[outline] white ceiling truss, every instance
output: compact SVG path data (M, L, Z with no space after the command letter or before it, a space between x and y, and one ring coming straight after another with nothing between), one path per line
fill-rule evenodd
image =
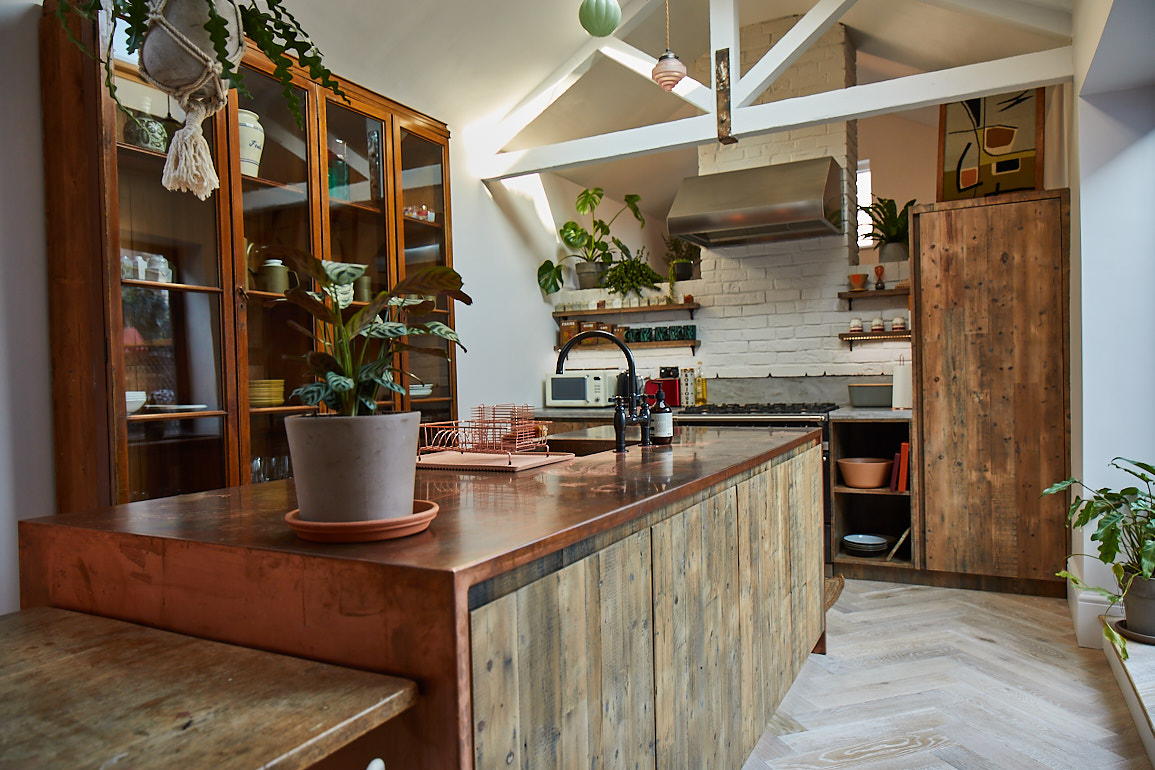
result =
M969 98L1067 82L1073 79L1074 63L1071 45L1047 50L754 105L760 95L855 4L856 0L819 0L742 78L734 77L739 71L738 0L710 0L710 41L713 52L728 49L732 82L731 133L739 138L926 107ZM500 148L537 117L587 71L597 54L605 55L642 77L649 78L653 58L616 38L593 38L504 118L497 130L489 134L492 156L479 169L482 179L501 179L707 144L718 140L717 107L713 90L687 77L674 91L677 95L707 114L516 151L499 152ZM1043 0L919 0L927 4L956 6L1006 22L1071 36L1071 15ZM622 23L615 34L624 36L661 4L661 0L632 0L623 8Z

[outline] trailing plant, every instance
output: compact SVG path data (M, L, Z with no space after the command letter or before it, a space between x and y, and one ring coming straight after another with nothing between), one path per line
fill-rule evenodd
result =
M700 259L701 248L697 245L678 237L662 235L666 250L665 259L669 264L686 262L697 265Z
M613 262L613 253L610 246L611 226L627 208L644 228L645 222L644 216L638 207L640 196L635 194L624 195L624 204L608 222L597 217L596 210L605 196L601 187L584 189L578 195L575 202L575 208L578 214L590 216L590 229L574 220L567 221L558 231L564 244L578 251L557 261L546 259L537 270L538 284L546 295L560 290L562 278L562 261L571 258L608 265Z
M872 229L869 235L877 244L892 243L907 243L909 239L909 209L915 203L915 199L911 199L899 211L895 200L876 196L874 202L868 206L858 207L862 211L867 213L872 223Z
M321 260L303 252L265 246L265 253L284 258L299 275L311 277L319 291L297 287L284 293L287 299L310 313L317 321L315 332L290 320L292 326L319 343L321 349L308 352L303 358L318 381L293 390L292 395L311 407L321 403L343 416L371 415L377 410L376 395L380 388L403 394L407 390L397 379L412 376L400 366L400 355L405 352L449 358L447 349L413 344L408 338L425 335L447 339L464 350L455 331L440 321L414 322L409 318L427 316L436 306L431 296L443 295L471 305L472 299L462 291L461 275L447 266L429 266L410 273L390 289L381 292L364 306L353 310L354 282L364 274L365 266Z
M621 260L613 262L603 278L603 284L611 294L618 293L626 297L631 291L640 297L644 288L656 289L658 282L662 280L662 276L652 269L648 263L645 246L640 247L636 254L632 254L629 248L618 239L614 238L614 242L622 256Z
M303 126L299 99L292 86L291 68L295 59L321 86L344 98L343 93L322 60L322 54L281 0L238 0L238 6L243 32L274 65L274 75L281 85L283 94L299 126ZM78 18L90 23L96 22L103 7L109 9L108 40L112 40L118 25L123 24L127 38L128 53L133 54L140 50L150 24L149 12L154 0L58 0L54 12L68 38L88 55L98 60L104 69L106 86L117 105L129 115L117 97L111 43L94 52L75 35L70 26L70 18ZM249 97L241 71L228 57L227 47L229 31L225 20L216 10L211 0L203 0L207 10L207 20L204 27L209 34L217 61L221 67L221 76L241 93Z
M1098 543L1097 559L1110 566L1118 584L1118 591L1089 585L1065 569L1056 575L1070 580L1079 588L1093 591L1109 599L1111 607L1124 600L1136 579L1151 580L1155 569L1155 499L1152 486L1155 481L1155 465L1116 456L1109 464L1139 480L1143 487L1131 486L1116 490L1108 488L1092 490L1073 477L1046 488L1043 495L1055 494L1076 485L1091 493L1085 498L1075 494L1068 511L1068 524L1072 527L1084 527L1097 520L1097 527L1090 539ZM1104 636L1119 648L1123 657L1127 657L1125 641L1109 624L1104 624Z

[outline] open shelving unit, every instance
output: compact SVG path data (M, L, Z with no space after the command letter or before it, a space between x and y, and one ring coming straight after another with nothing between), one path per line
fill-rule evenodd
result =
M599 317L657 312L680 311L688 311L690 319L693 319L694 311L699 310L702 304L695 302L688 303L674 303L658 305L651 305L632 307L613 307L590 309L554 311L552 314L555 319L566 319L582 317Z

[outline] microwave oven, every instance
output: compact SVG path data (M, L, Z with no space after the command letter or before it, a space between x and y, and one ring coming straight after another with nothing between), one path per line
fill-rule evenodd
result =
M545 406L550 407L608 407L616 389L618 371L610 369L598 370L572 370L559 374L548 374L545 383Z

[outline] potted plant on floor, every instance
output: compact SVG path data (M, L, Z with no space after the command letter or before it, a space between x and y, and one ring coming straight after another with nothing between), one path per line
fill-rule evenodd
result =
M470 305L459 275L450 267L430 266L414 271L358 309L353 307L354 283L366 271L363 265L318 260L309 254L287 250L266 250L284 258L301 275L313 279L317 292L298 287L285 292L286 298L316 318L315 332L293 324L320 344L304 358L318 380L291 393L309 406L324 404L333 414L292 416L285 418L301 520L307 521L342 522L395 518L412 514L420 415L416 412L378 414L377 394L381 390L404 394L406 389L402 382L411 376L401 368L401 353L449 357L446 349L415 344L411 338L428 334L461 346L456 332L440 321L415 322L410 319L428 315L435 306L432 296L443 295Z
M876 197L871 205L859 208L868 215L872 223L872 229L869 235L875 242L878 247L878 257L880 262L904 261L909 259L908 245L909 239L909 209L915 203L915 199L911 199L899 210L894 199Z
M1091 586L1066 570L1056 573L1082 589L1090 590L1109 598L1111 608L1121 601L1124 605L1125 627L1131 637L1155 637L1155 581L1151 578L1155 570L1155 498L1152 493L1152 485L1155 481L1155 466L1117 456L1108 464L1136 478L1142 484L1119 489L1103 488L1093 491L1073 477L1053 485L1042 494L1055 494L1076 485L1090 492L1089 497L1074 496L1068 512L1069 526L1084 527L1097 521L1097 528L1090 538L1098 544L1097 557L1102 563L1110 565L1117 582L1117 590ZM1111 624L1107 622L1104 626L1104 635L1119 648L1123 659L1127 657L1125 641Z
M539 266L537 275L539 285L545 294L552 294L560 290L562 278L562 261L573 258L579 260L575 268L579 288L598 288L603 273L614 260L609 240L612 225L627 208L644 228L645 220L638 206L641 196L634 194L624 195L624 204L608 222L596 217L596 211L604 196L603 188L583 189L576 198L575 207L579 214L589 216L591 221L589 229L573 220L567 221L558 231L565 245L578 251L563 258L556 263L548 259Z

